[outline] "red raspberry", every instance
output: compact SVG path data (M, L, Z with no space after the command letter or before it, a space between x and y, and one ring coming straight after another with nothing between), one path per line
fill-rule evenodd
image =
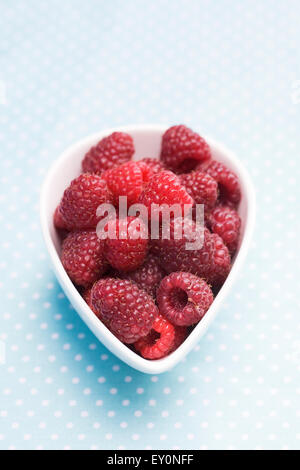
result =
M219 199L222 203L227 204L228 202L236 205L240 202L241 196L241 192L237 175L232 171L227 168L223 163L212 160L201 164L196 168L199 170L207 173L211 176L217 181L219 189Z
M182 343L186 336L186 329L184 328L177 327L170 323L167 319L160 315L159 315L153 323L152 329L148 335L140 339L133 344L135 348L144 358L153 360L163 358L172 352Z
M210 288L204 280L188 272L174 272L163 279L159 287L157 295L157 300L160 312L173 324L181 326L189 326L199 322L205 314L213 301L213 294Z
M137 285L127 280L107 278L101 280L94 284L91 295L91 301L94 309L98 317L120 341L129 344L136 342L140 338L146 336L150 331L154 321L158 314L158 310L151 296L144 291L139 289Z
M107 170L124 163L131 159L135 151L132 137L125 133L119 132L115 132L104 138L95 146L90 149L85 156L82 162L82 171L88 173L97 173L99 174L103 171Z
M94 308L93 307L91 300L91 295L92 287L89 287L91 288L87 288L83 293L82 296L85 301L93 312L96 314L96 312Z
M169 273L180 271L190 272L201 277L207 272L212 263L214 252L214 244L211 238L211 234L207 228L197 227L194 221L186 218L184 224L182 218L178 218L171 221L170 228L170 240L161 238L157 240L152 240L152 251L165 271ZM201 240L203 237L203 246L199 249L196 245L194 249L186 250L186 244ZM176 238L176 234L180 234L181 230L184 235L180 238Z
M115 206L118 206L120 196L127 196L127 202L129 206L137 202L140 194L141 194L144 184L144 179L143 170L140 164L137 162L130 161L132 162L127 162L117 167L102 173L101 177L106 181L109 189L113 196Z
M148 210L148 214L150 218L152 204L156 204L160 206L163 204L170 206L174 204L180 204L182 209L182 215L183 213L183 208L185 204L193 205L194 202L192 198L187 192L180 182L178 177L170 171L162 171L159 173L154 175L144 189L139 198L139 203L145 205Z
M222 285L226 279L230 271L231 267L231 260L230 255L228 249L223 242L220 236L216 234L211 234L211 238L214 244L214 252L213 261L204 276L209 284L213 285L213 287L218 287Z
M229 207L220 205L213 209L210 214L208 218L208 222L212 232L217 234L220 236L227 247L231 255L233 255L237 248L239 237L241 222L241 220L237 212L233 209Z
M186 327L176 326L174 324L175 328L175 335L173 347L173 351L174 351L184 342L187 337L188 333L188 329Z
M161 171L166 169L162 162L155 158L152 158L146 157L142 159L137 161L137 163L141 166L143 173L143 179L145 183L149 182L150 178Z
M156 258L150 254L143 265L134 271L125 274L120 272L117 277L130 280L136 283L140 288L144 290L154 298L156 298L156 292L159 285L165 274L161 267L159 265Z
M63 220L60 214L59 209L59 205L54 212L53 221L54 225L57 230L57 234L58 234L61 241L61 242L65 239L69 232L66 228Z
M92 303L91 305L91 292L92 288L90 287L89 287L84 290L83 289L82 296L83 298L87 304L91 307Z
M65 230L66 228L65 224L59 210L59 205L55 210L54 214L53 219L54 224L57 229Z
M205 212L211 209L215 206L217 200L218 194L218 185L216 181L209 175L199 171L194 171L187 174L180 175L180 180L182 184L186 189L186 190L194 200L196 204L205 204Z
M81 174L80 176L73 180L69 186L64 192L58 211L60 219L65 226L70 230L78 229L95 228L99 219L96 214L98 206L103 203L111 203L111 195L109 192L106 182L97 175L87 174Z
M139 268L143 263L146 257L148 249L148 237L147 228L141 220L134 217L126 217L128 218L109 221L107 225L108 237L106 240L106 259L113 268L119 271L130 271ZM109 238L109 233L116 233L116 239Z
M62 246L61 259L63 265L70 278L76 285L87 286L98 280L108 267L104 257L104 242L99 239L95 231L91 230L89 231L77 231L69 233L63 242Z
M199 135L183 125L178 125L170 128L165 132L162 138L162 143L160 159L170 170L180 173L190 171L196 167L199 162L210 159L211 155L210 148L204 139Z

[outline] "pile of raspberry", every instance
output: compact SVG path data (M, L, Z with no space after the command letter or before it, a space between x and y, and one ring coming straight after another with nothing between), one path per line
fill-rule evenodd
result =
M133 348L139 354L146 359L155 360L165 357L181 345L193 328L205 315L229 273L232 259L238 247L241 221L237 211L241 193L237 176L222 163L213 159L209 144L199 135L182 124L170 128L162 135L160 159L144 158L138 161L132 159L135 152L133 139L127 133L115 132L103 139L86 153L82 161L82 173L72 181L65 191L54 215L54 223L62 239L61 260L67 273L93 312L119 340ZM153 204L168 204L191 205L193 216L183 224L182 218L174 216L170 223L170 235L167 240L160 231L158 238L154 239L146 235L151 224L151 217L143 224L134 215L110 220L105 229L114 231L116 237L103 239L97 235L96 227L103 215L96 210L102 204L113 204L118 215L119 196L127 196L128 206L137 203L142 204L150 211ZM205 227L199 227L195 221L195 204L203 204ZM179 240L175 235L179 228L183 235ZM193 249L186 250L187 243L193 243ZM196 242L201 238L202 242L198 247Z

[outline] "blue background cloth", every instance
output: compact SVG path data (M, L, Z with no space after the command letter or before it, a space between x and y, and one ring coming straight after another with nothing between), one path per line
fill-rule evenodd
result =
M89 449L170 449L211 449L300 448L300 384L299 293L300 283L299 246L299 205L300 29L300 6L297 0L280 1L137 0L115 1L77 0L0 0L0 350L0 448ZM50 165L65 147L84 136L112 126L148 123L186 123L232 148L251 172L257 194L258 210L254 240L242 275L210 330L188 357L171 372L152 377L133 370L117 359L98 342L70 306L52 272L40 231L38 212L40 187Z

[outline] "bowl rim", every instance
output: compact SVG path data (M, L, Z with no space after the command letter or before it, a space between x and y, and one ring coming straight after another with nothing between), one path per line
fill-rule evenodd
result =
M215 150L225 155L238 174L243 196L247 198L247 216L245 222L243 239L231 270L226 280L208 311L202 319L179 348L165 358L153 361L143 358L119 341L92 312L71 281L63 267L50 234L47 209L48 196L55 175L64 161L80 147L98 141L105 136L117 131L129 133L138 131L162 133L171 126L152 124L133 124L126 126L118 126L95 133L81 139L66 148L51 165L42 185L40 196L40 219L43 237L56 275L61 286L77 313L100 341L114 354L130 366L142 372L150 374L159 374L173 368L193 348L204 334L216 316L217 312L227 296L235 281L245 260L250 244L254 230L256 205L254 188L248 172L234 153L222 144L207 136L203 136L210 146Z

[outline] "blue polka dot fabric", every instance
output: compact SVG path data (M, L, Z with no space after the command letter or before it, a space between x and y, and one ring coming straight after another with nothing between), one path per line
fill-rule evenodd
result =
M14 0L0 3L0 224L0 448L9 449L300 449L300 388L299 291L300 285L299 236L299 129L300 107L299 29L300 7L297 0L281 2L265 1L156 0L96 1L64 0ZM132 123L183 123L223 143L234 151L249 170L256 190L258 210L253 243L241 276L209 331L187 358L172 371L159 376L145 375L126 366L100 344L71 307L53 274L41 234L38 215L40 187L49 168L63 149L80 138L106 128Z

